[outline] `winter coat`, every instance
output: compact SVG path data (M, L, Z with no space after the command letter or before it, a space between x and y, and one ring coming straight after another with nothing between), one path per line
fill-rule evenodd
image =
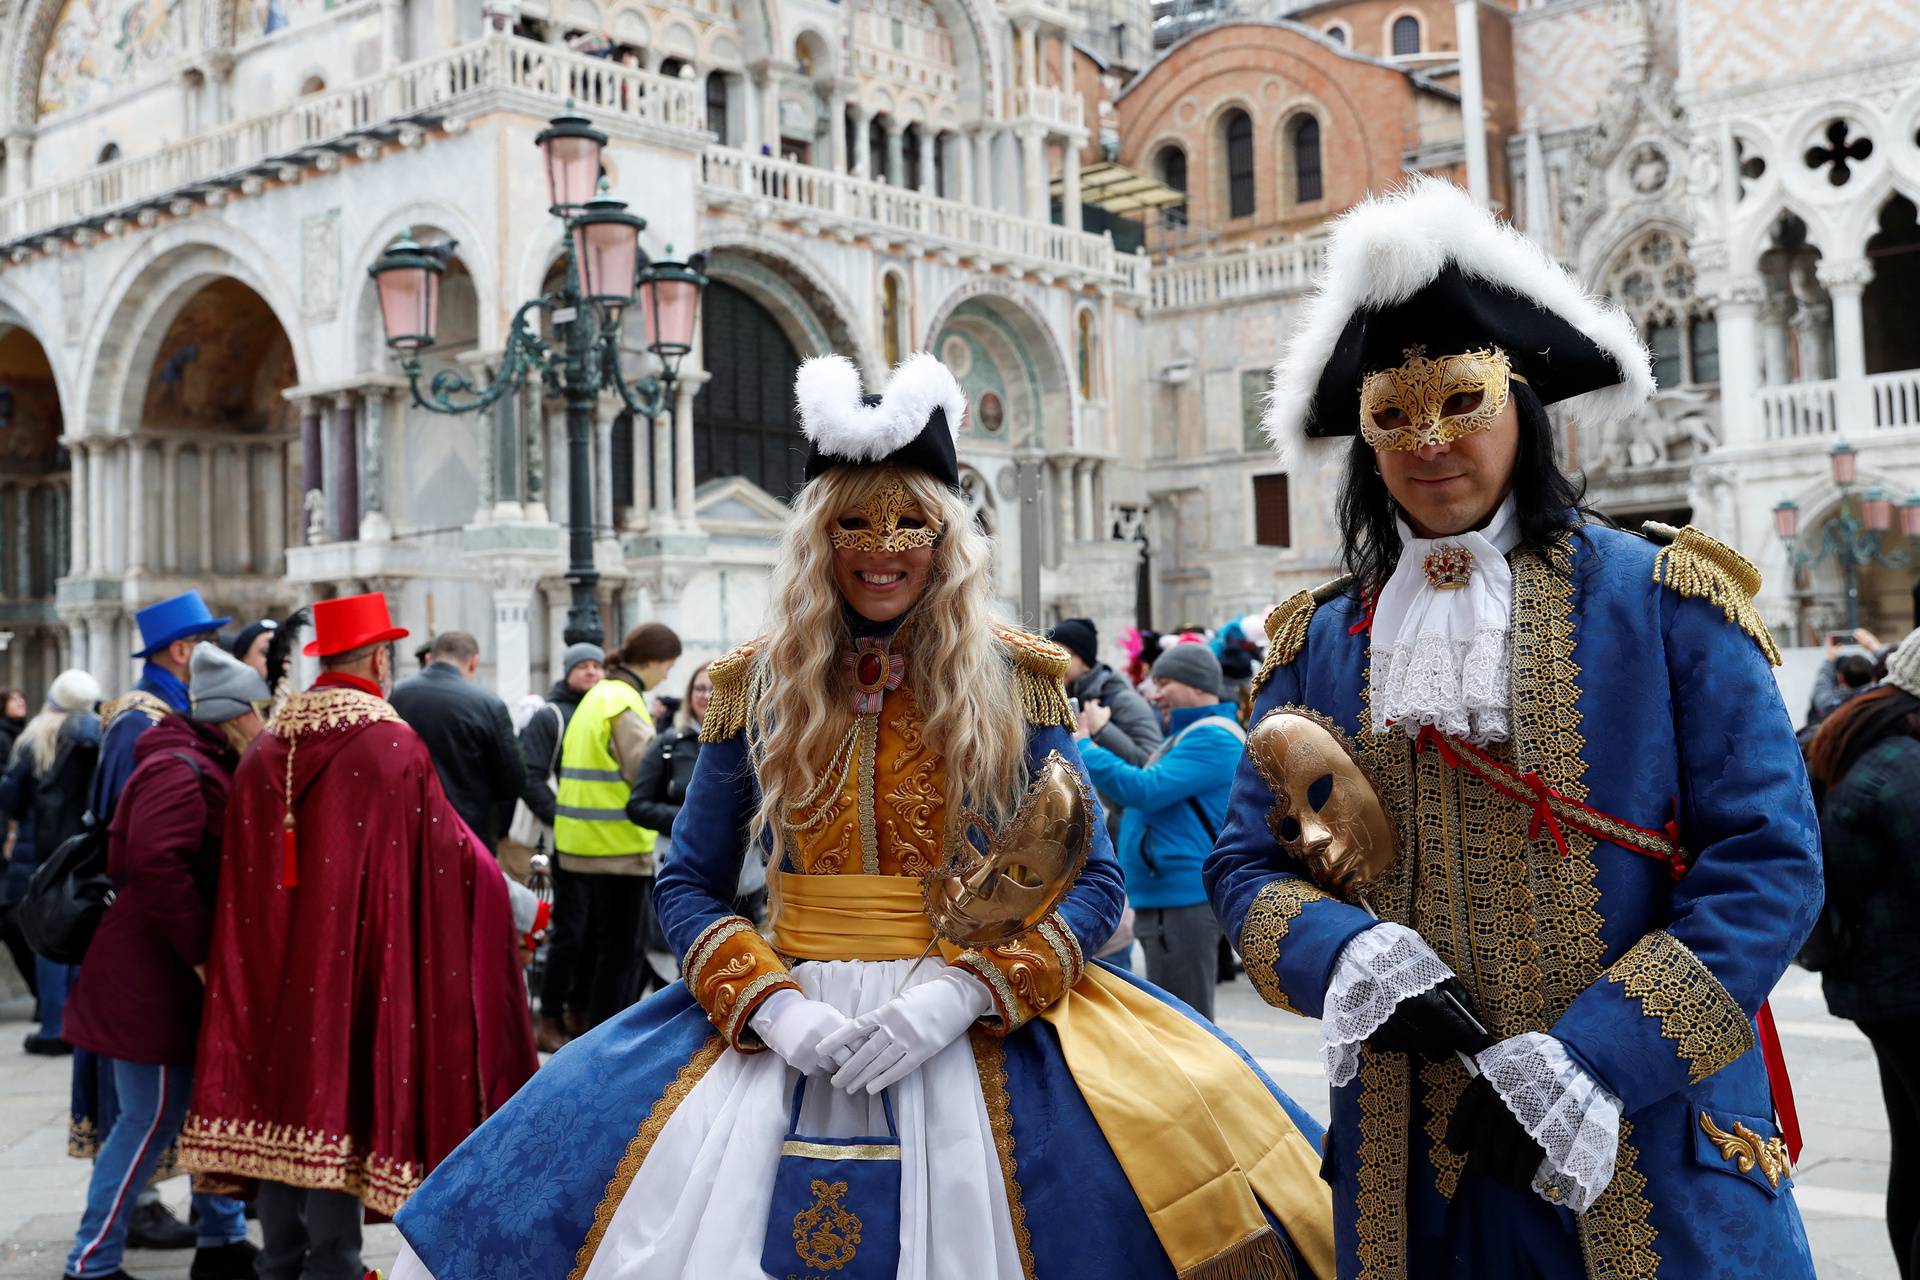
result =
M35 774L31 757L22 755L0 777L0 815L18 822L13 857L7 869L4 901L12 904L22 896L34 869L66 839L82 830L88 810L89 791L100 751L101 734L99 718L90 712L71 714L60 729L54 761L43 776Z
M626 806L628 821L669 837L692 777L700 746L699 727L674 728L656 739L645 755Z
M1828 921L1833 932L1833 952L1820 970L1829 1012L1838 1017L1867 1022L1920 1015L1920 937L1912 926L1920 907L1920 740L1896 733L1867 749L1823 799L1820 815Z
M1118 851L1130 904L1137 909L1193 906L1208 900L1200 869L1224 822L1234 773L1244 746L1230 703L1174 710L1168 724L1172 740L1143 767L1130 764L1097 743L1082 744L1082 758L1092 783L1103 794L1111 794L1123 809Z
M540 821L551 828L555 820L557 799L552 780L557 767L559 748L567 726L585 694L572 688L563 680L555 682L546 694L547 706L532 716L520 732L518 745L523 764L523 780L519 796ZM558 723L549 708L559 711Z
M238 757L218 728L175 714L141 734L135 746L135 769L122 789L108 833L108 872L117 893L93 938L65 1010L62 1036L77 1046L114 1059L168 1066L190 1066L201 1016L203 985L194 968L207 962L227 800Z
M0 716L0 772L4 772L10 764L12 749L20 733L24 731L26 721L21 718Z
M491 851L511 822L514 802L519 799L524 771L507 708L499 697L466 679L452 663L434 662L419 674L402 681L392 692L391 705L425 743L449 803Z
M1103 663L1094 666L1069 687L1069 694L1084 705L1097 699L1112 712L1112 719L1092 740L1130 765L1143 766L1163 738L1160 720L1154 709L1126 678Z

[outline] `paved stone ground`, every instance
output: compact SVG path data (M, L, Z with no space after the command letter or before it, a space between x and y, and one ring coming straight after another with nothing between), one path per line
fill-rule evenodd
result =
M1797 1176L1797 1192L1822 1280L1886 1280L1896 1275L1884 1227L1883 1200L1888 1154L1884 1111L1871 1049L1852 1025L1826 1015L1815 976L1792 969L1774 995L1774 1007L1794 1075L1808 1142ZM29 1006L16 984L0 990L0 1280L48 1280L59 1275L83 1203L89 1164L65 1156L68 1060L28 1058L15 1047L28 1030ZM1257 1056L1273 1076L1324 1121L1328 1094L1317 1064L1318 1026L1261 1004L1243 979L1221 987L1218 1021ZM130 1253L127 1265L141 1280L185 1280L192 1253ZM385 1266L399 1247L391 1226L367 1230L368 1265ZM183 1177L163 1186L163 1195L184 1215L187 1185Z

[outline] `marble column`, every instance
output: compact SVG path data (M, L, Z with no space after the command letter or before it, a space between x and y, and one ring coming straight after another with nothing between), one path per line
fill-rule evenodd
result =
M1842 434L1870 432L1876 425L1867 383L1862 299L1865 287L1873 280L1874 269L1871 259L1821 261L1817 275L1831 298L1834 373Z
M166 572L177 574L185 570L181 559L179 539L179 478L178 471L180 448L177 442L165 441L161 448L162 475L160 489L162 500L162 544L163 566Z
M1080 143L1072 137L1066 137L1062 144L1063 205L1062 223L1067 229L1075 231L1082 230L1082 204Z
M925 194L937 196L941 194L936 180L937 168L935 161L935 134L926 122L922 122L918 130L918 139L919 190Z
M673 434L669 425L656 419L652 426L653 464L652 519L656 528L665 528L670 524L674 508L674 483Z
M494 629L495 692L510 708L530 691L532 585L520 574L506 573L497 581L492 594Z
M1763 427L1755 401L1760 382L1755 314L1763 294L1758 278L1734 280L1720 292L1716 305L1721 371L1721 395L1724 447L1734 448L1759 444L1763 439Z
M848 101L846 88L837 83L829 91L828 106L829 127L828 132L828 145L829 167L834 173L843 174L848 173L847 136L847 115Z
M88 504L90 515L89 547L91 553L90 568L96 574L105 574L109 569L111 550L107 543L108 517L108 494L107 471L110 464L110 451L104 446L96 443L90 447L92 455L88 474L90 491Z
M865 106L857 101L849 104L853 128L851 167L852 176L864 179L871 178L873 173L870 141L869 116Z
M632 499L620 523L622 532L637 532L646 528L651 499L649 420L644 415L632 414L627 428L630 444L629 453L633 466Z
M134 575L147 569L146 488L145 464L148 446L144 440L134 436L128 444L129 490L127 508L128 529L127 572Z
M1792 305L1790 298L1771 296L1756 309L1762 341L1763 361L1761 379L1764 385L1775 385L1792 381L1792 346L1789 322Z
M1019 57L1019 75L1021 87L1030 89L1038 86L1038 50L1036 25L1030 18L1016 23L1017 50Z
M351 543L359 539L359 498L358 431L356 419L357 395L349 394L336 399L333 447L332 487L334 496L332 525L334 539Z
M1037 125L1027 125L1018 130L1022 163L1023 215L1033 221L1047 221L1049 216L1049 193L1045 167L1045 136L1043 128Z
M102 684L103 692L110 696L118 691L118 681L113 674L120 668L114 656L112 617L105 610L92 610L84 617L87 637L85 668Z
M70 554L68 571L76 576L86 577L91 567L90 511L89 494L89 447L78 440L70 440L69 445L70 468L69 497Z
M392 527L385 510L384 457L386 423L392 410L392 400L387 391L375 388L366 392L362 399L362 441L360 457L362 516L359 536L365 541L386 541L391 539ZM502 401L510 406L509 413L517 403L512 396Z
M699 391L711 375L701 371L684 373L676 386L676 401L673 419L675 458L675 518L690 532L695 526L694 403Z
M5 168L5 194L9 197L20 196L33 187L32 168L33 142L31 136L23 132L14 132L7 135L5 142L6 163ZM25 228L5 228L10 233Z
M235 498L236 572L249 574L257 571L253 538L253 497L254 485L253 470L255 449L243 443L235 449L238 478L238 490Z
M212 574L216 567L213 538L214 534L213 514L216 506L215 495L214 450L210 443L202 442L197 450L200 473L200 486L201 500L199 504L200 572Z
M1081 542L1092 541L1095 537L1096 515L1093 502L1093 477L1097 464L1093 459L1081 459L1074 464L1074 476L1076 485L1075 506L1075 524L1077 540Z
M972 140L974 154L973 175L975 204L985 209L997 209L995 185L994 142L995 131L992 126L983 123L977 127Z
M317 512L311 494L324 494L325 482L323 436L323 401L317 398L306 401L302 408L301 427L301 446L302 466L300 487L301 541L308 544L325 540L324 518L316 519Z
M901 187L904 183L904 127L898 119L890 115L885 118L886 159L885 180L890 186Z
M964 131L947 135L946 144L949 148L948 177L948 189L944 194L949 198L966 203L977 203L973 182L972 168L973 146Z
M390 70L406 62L407 52L405 0L381 0L383 68Z
M767 154L776 159L781 157L781 139L779 109L780 87L778 75L769 67L764 72L759 84L760 125L763 145L767 148Z

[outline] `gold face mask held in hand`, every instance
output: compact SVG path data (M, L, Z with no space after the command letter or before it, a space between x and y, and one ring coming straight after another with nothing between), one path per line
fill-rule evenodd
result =
M1084 868L1091 844L1090 808L1078 773L1059 752L1051 752L1035 773L1027 794L1006 827L992 836L983 855L962 840L959 853L975 861L926 881L924 896L930 921L939 936L961 947L990 947L1009 940L1040 923L1057 907ZM983 821L970 814L966 825L985 827Z
M838 516L828 535L833 548L877 554L890 554L935 546L939 536L939 528L925 517L905 485L895 477L890 479L863 502Z
M1375 450L1402 451L1449 444L1461 437L1487 429L1508 403L1510 379L1526 380L1513 372L1508 355L1492 347L1431 360L1420 346L1407 348L1403 365L1369 374L1361 384L1360 433Z
M1248 736L1248 755L1277 799L1268 816L1269 828L1283 848L1304 863L1313 881L1345 901L1354 902L1392 865L1396 852L1394 826L1372 784L1343 737L1323 715L1291 705L1265 715ZM1324 799L1318 796L1324 782Z

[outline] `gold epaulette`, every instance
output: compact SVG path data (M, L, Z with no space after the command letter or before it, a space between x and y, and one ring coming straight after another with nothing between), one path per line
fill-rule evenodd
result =
M101 725L103 734L121 713L135 709L147 716L152 723L156 724L167 715L173 714L172 708L157 696L143 690L135 689L104 704L101 710Z
M1320 605L1346 592L1354 579L1350 573L1311 589L1300 591L1272 610L1265 623L1268 645L1267 652L1253 680L1251 691L1256 698L1275 670L1295 662L1304 646L1312 618Z
M1063 685L1070 653L1064 647L1035 634L1008 625L994 624L995 637L1009 650L1025 716L1032 725L1071 728L1076 724Z
M717 743L732 737L746 727L750 706L749 693L754 655L765 643L764 637L745 643L710 663L707 674L713 688L707 712L701 723L700 741L704 743Z
M1642 532L1653 541L1664 544L1654 559L1653 580L1685 596L1697 597L1719 606L1729 620L1753 638L1771 665L1779 666L1783 660L1772 634L1752 602L1763 581L1758 569L1735 549L1692 526L1677 528L1649 520L1642 525Z

